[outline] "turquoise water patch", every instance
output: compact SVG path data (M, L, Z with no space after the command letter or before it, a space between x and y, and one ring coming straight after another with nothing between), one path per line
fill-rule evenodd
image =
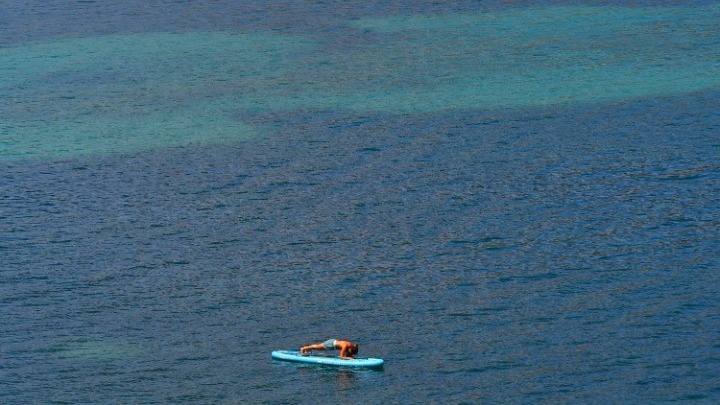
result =
M363 19L355 25L367 35L376 35L378 45L354 54L334 55L338 60L327 64L357 67L357 71L370 82L383 82L382 89L362 88L351 93L362 97L350 97L340 92L334 101L354 110L379 110L403 113L433 112L454 109L493 109L571 103L605 102L632 98L681 94L720 86L720 5L701 7L645 7L641 8L565 6L507 10L474 14L409 16Z
M136 151L154 148L238 141L268 134L272 129L248 123L254 114L279 113L279 120L285 114L323 110L344 114L429 114L457 110L489 110L613 102L627 99L677 95L720 87L720 4L697 7L552 6L526 9L510 9L472 14L422 15L364 19L350 23L331 37L269 34L205 33L165 33L122 35L72 39L0 49L0 64L5 72L0 78L0 89L6 102L0 105L0 159L73 156L87 154Z
M17 124L0 129L4 146L2 157L8 159L30 157L62 157L103 153L132 152L163 147L183 146L195 143L225 143L249 138L260 133L256 128L236 121L201 105L193 108L187 107L171 112L145 114L134 116L132 111L126 112L125 117L111 116L85 117L75 120Z
M81 340L69 341L55 346L52 351L59 357L64 358L92 360L107 361L117 361L135 357L140 354L140 350L134 347L121 343L102 340L93 340L79 339Z
M266 88L274 86L282 78L290 75L292 55L301 52L312 44L300 37L219 33L186 33L182 34L155 34L78 38L0 50L0 64L5 72L0 79L0 91L6 96L0 112L5 119L0 128L0 159L31 157L60 157L113 152L129 152L159 147L183 146L197 142L208 143L242 140L263 134L263 130L239 121L237 105L227 98L261 100Z
M459 110L522 108L567 104L613 102L627 99L675 95L706 90L720 86L720 5L699 7L644 7L558 6L524 9L514 9L472 14L404 16L388 18L366 18L353 23L354 31L344 47L326 46L308 50L297 63L299 67L287 81L288 87L259 93L260 99L237 99L232 102L247 110L260 106L271 110L317 109L363 113L423 114ZM351 39L361 37L356 45Z

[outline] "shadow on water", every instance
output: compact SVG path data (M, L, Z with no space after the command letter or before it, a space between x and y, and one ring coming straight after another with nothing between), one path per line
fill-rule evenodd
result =
M384 367L372 368L356 368L332 366L316 364L291 363L281 361L273 360L272 362L274 366L298 369L298 377L327 385L332 384L338 390L347 390L357 388L357 386L367 379L384 375Z

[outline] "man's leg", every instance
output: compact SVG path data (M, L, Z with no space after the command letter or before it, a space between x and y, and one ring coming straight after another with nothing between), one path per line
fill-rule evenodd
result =
M324 350L324 347L322 343L318 343L314 344L311 344L306 346L302 346L300 350L302 354L307 354L309 351L314 350Z

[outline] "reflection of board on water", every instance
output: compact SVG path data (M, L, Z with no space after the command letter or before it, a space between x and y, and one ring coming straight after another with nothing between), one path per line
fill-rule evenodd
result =
M335 356L319 355L314 354L308 355L302 355L299 351L293 350L280 350L272 352L272 358L278 360L303 363L314 364L348 367L378 368L383 366L385 360L377 358L358 358L350 360L346 360Z

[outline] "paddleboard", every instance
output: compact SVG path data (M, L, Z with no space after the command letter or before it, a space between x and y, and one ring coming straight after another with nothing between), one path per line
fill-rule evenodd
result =
M385 360L377 358L358 358L350 360L345 360L338 357L311 355L301 355L300 351L292 350L278 350L272 352L272 358L278 360L314 364L350 367L378 368L383 366Z

